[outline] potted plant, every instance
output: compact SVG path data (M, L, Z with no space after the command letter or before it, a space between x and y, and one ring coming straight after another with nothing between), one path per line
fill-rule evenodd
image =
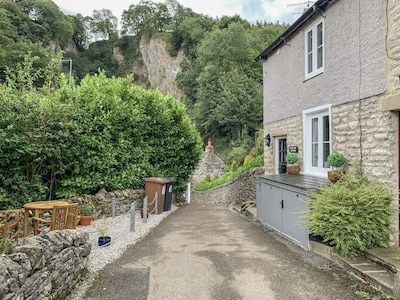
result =
M342 153L336 152L331 154L327 157L327 162L330 167L332 167L332 170L328 171L328 178L331 182L335 182L339 180L346 173L343 169L344 166L346 161L344 156Z
M93 211L92 207L88 204L84 204L80 206L79 224L83 226L89 226L93 218Z
M105 217L107 216L103 215L102 219L94 223L93 226L98 232L100 236L99 235L98 242L98 246L103 247L110 245L111 241L111 237L108 234L109 224L109 220Z
M290 174L299 174L300 172L300 166L297 164L298 160L298 155L295 153L287 153L285 159L287 163L287 173Z

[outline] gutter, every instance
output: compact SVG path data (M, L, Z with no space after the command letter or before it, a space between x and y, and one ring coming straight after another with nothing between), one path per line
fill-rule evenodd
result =
M318 0L315 4L304 12L301 17L300 17L280 36L261 53L257 56L255 60L265 60L278 48L283 44L284 44L310 19L315 15L325 10L328 5L335 0Z

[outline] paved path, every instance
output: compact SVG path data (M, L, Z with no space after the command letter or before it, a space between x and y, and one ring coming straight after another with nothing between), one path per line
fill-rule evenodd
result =
M260 299L264 300L273 299L285 300L302 299L309 300L314 299L364 299L354 293L361 288L353 285L354 279L341 270L333 267L328 260L299 248L273 232L247 218L235 211L229 210L226 205L214 205L188 204L178 209L141 241L127 249L123 256L100 271L99 277L89 290L85 299L145 299L152 300L185 299L204 300L208 299L227 300L245 299L254 300Z

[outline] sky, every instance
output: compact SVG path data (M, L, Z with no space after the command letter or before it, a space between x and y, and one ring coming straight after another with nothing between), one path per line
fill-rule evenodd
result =
M203 14L215 18L225 16L232 16L236 14L251 22L260 21L264 21L276 23L277 21L292 24L300 15L303 9L307 7L307 4L316 1L292 0L204 0L178 0L179 3L185 7L191 8L194 12ZM135 5L139 4L139 0L116 0L112 1L108 0L52 0L65 14L73 14L80 13L84 16L92 16L93 10L110 9L120 21L123 10L127 10L131 4ZM154 3L165 2L162 0L153 0Z

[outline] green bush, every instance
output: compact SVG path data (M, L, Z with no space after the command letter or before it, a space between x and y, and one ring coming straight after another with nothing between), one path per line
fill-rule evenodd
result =
M320 236L343 255L353 257L357 255L365 249L375 247L388 247L389 235L392 230L390 224L391 217L393 210L392 204L393 198L393 194L378 182L370 180L364 176L357 174L352 174L343 176L341 181L327 186L321 187L319 192L310 194L309 206L310 210L304 216L307 220L307 225L312 233Z
M231 164L231 168L230 169L232 173L237 170L238 166L237 162L234 160Z
M331 154L327 157L327 161L328 165L337 169L338 168L342 168L344 165L346 160L345 159L344 155L338 152L336 152Z
M286 157L285 158L286 162L291 165L294 164L298 162L298 155L295 153L287 153Z
M253 158L251 155L247 155L245 159L243 164L245 165L249 163Z
M0 167L0 208L19 207L27 202L57 198L68 198L79 195L95 193L102 188L109 190L134 189L143 187L143 177L173 177L177 180L174 186L178 191L184 189L201 156L202 146L200 135L191 122L182 103L175 99L155 91L145 89L132 84L133 78L108 78L102 73L85 77L78 86L71 86L65 77L60 79L59 88L54 90L19 89L11 82L7 85L0 86Z

